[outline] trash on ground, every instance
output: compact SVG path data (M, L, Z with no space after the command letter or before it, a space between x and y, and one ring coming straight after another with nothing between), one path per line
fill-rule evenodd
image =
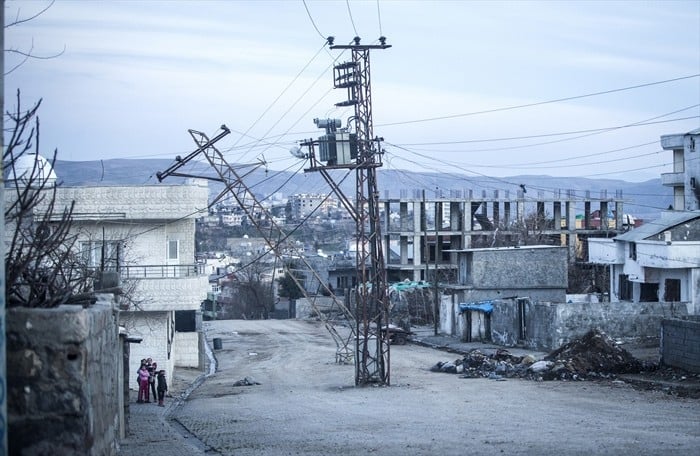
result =
M245 377L244 379L234 382L233 385L234 387L243 386L260 385L262 384L248 377Z
M499 349L493 355L488 355L477 349L471 350L460 359L453 361L439 362L429 369L434 372L459 373L464 378L486 378L498 380L509 378L522 378L536 380L581 380L593 378L614 378L616 374L640 372L643 368L642 363L621 347L611 338L601 331L595 329L551 352L541 360L537 360L533 355L516 356L504 349Z

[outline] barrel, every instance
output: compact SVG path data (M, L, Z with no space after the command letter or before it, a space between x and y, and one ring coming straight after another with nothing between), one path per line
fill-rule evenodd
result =
M214 338L213 341L214 350L218 350L222 349L222 342L221 338Z

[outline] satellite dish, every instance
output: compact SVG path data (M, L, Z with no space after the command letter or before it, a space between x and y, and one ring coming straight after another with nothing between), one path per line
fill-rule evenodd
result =
M307 157L299 146L295 146L290 149L291 156L292 155L297 158L298 158L302 159Z

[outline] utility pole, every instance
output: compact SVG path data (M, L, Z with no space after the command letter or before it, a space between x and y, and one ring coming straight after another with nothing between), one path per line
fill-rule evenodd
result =
M243 178L248 176L265 163L261 162L251 165L242 165L237 168L249 167L249 172L242 173L228 163L221 152L215 147L215 143L231 132L226 126L222 124L220 133L210 139L202 132L190 129L189 133L198 147L185 157L176 156L175 163L164 171L155 173L160 183L169 176L190 177L214 180L224 184L224 190L210 203L210 207L226 195L232 196L245 213L249 222L254 225L267 244L269 251L283 265L283 243L288 237L267 210L244 182ZM322 313L316 303L316 296L310 296L295 274L290 274L293 280L333 338L336 345L336 362L344 363L352 359L352 351L349 347L354 332L346 336L339 334L327 316ZM349 321L353 315L330 291L318 274L311 266L302 254L297 258L315 278L330 296L336 309ZM215 172L216 176L196 175L183 172L182 168L199 155L203 155Z
M314 154L314 142L302 144L310 147L309 158L312 166L306 171L319 171L351 214L356 222L356 276L357 280L355 322L355 385L362 386L372 384L390 385L390 373L389 333L381 328L388 325L388 302L386 274L380 227L380 211L376 169L381 166L381 138L374 137L372 118L370 63L370 50L389 48L384 37L379 38L379 44L367 45L360 44L360 37L355 37L349 45L334 45L334 37L328 37L328 43L331 49L350 50L352 59L334 66L334 87L347 90L347 100L335 104L340 107L354 106L354 128L356 137L349 139L350 148L356 143L356 155L350 154L354 161L346 160L338 151L336 157L328 160L326 165L319 164ZM356 173L356 190L354 207L327 173L327 169L354 169ZM319 145L326 148L326 158L330 157L328 152L331 139ZM333 139L333 150L342 148L343 144ZM322 160L325 153L321 149Z

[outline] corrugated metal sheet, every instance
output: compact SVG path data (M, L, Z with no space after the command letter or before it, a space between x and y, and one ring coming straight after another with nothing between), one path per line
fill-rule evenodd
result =
M633 242L646 239L681 224L695 219L700 218L700 211L691 211L689 212L680 212L666 213L659 219L646 223L639 227L631 230L614 238L615 241Z

